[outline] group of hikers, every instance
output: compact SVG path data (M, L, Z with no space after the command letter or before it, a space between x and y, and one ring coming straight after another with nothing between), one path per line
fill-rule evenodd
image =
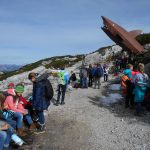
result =
M46 72L43 74L38 74L34 72L32 72L28 75L28 79L33 83L33 87L32 96L24 98L22 95L25 89L24 85L22 83L15 85L13 83L9 83L7 91L1 91L0 94L0 150L7 149L9 149L10 142L13 141L16 145L21 146L26 143L25 138L28 132L27 132L23 129L27 129L30 132L35 134L39 134L45 132L45 123L44 110L48 110L52 97L53 99L54 92L50 80L47 78L54 73L56 73L58 78L57 94L57 98L54 103L56 106L65 104L65 100L64 102L67 86L69 83L70 78L69 77L69 73L63 69L63 67L59 70L57 70L50 72L51 73Z
M150 94L149 79L148 75L144 72L144 64L142 63L137 64L139 65L133 66L132 64L128 64L126 68L123 72L123 76L121 78L121 84L122 90L125 96L125 108L131 108L131 109L135 108L136 112L135 111L135 115L141 116L141 115L145 114L145 110L144 106L146 106L148 109L149 104Z
M33 83L33 90L31 98L23 97L22 95L25 89L24 85L22 83L15 85L13 83L9 83L7 91L0 92L0 146L0 150L5 149L9 149L10 142L13 141L17 145L21 146L25 143L24 138L28 132L24 131L24 125L29 132L33 132L36 134L43 133L45 130L45 123L44 110L47 110L50 104L50 100L51 100L54 94L53 88L49 80L48 81L49 74L45 73L41 75L36 73L32 72L28 75L28 79ZM108 75L109 67L104 63L103 67L99 64L95 64L93 65L89 65L89 69L83 66L80 68L79 79L80 77L79 86L81 88L85 88L92 87L93 83L95 89L97 85L100 89L100 79L104 74L104 81L108 81ZM54 103L56 106L65 104L65 100L64 102L67 86L70 82L72 86L76 88L78 83L77 78L75 73L71 72L71 77L68 72L63 69L63 67L59 70L54 71L57 75L58 79L57 94L57 98Z
M33 72L29 74L28 79L32 81L33 83L33 91L32 98L29 99L31 100L26 100L22 95L24 91L24 85L22 84L17 84L16 87L13 83L9 83L7 91L4 92L4 91L0 93L0 150L7 149L9 149L10 143L13 140L16 145L21 146L26 143L23 140L27 133L29 133L24 130L24 123L30 132L34 132L36 135L45 131L45 123L44 110L47 110L50 104L50 100L52 99L53 95L53 90L51 84L47 78L48 78L48 74L39 75Z
M95 64L91 65L91 63L87 69L84 65L80 68L79 76L79 80L77 79L77 75L73 72L71 72L71 76L70 79L72 87L77 88L85 88L92 87L96 89L97 86L99 90L100 88L101 82L101 78L104 77L104 81L108 81L109 69L108 65L104 64L102 67L101 64Z
M54 93L53 88L49 80L48 81L49 74L45 73L41 75L32 72L28 75L28 79L33 83L33 88L32 97L28 98L24 98L22 95L25 89L23 84L19 84L15 85L13 83L9 83L7 91L3 92L0 92L0 150L5 149L9 149L10 142L13 141L17 145L21 146L25 143L24 138L28 132L25 132L24 126L28 127L26 128L29 132L33 132L36 134L43 133L45 130L45 123L44 110L47 110L50 104L50 101L53 97ZM84 66L81 67L79 73L79 81L76 75L72 70L71 75L66 71L62 68L53 72L57 74L58 79L57 94L57 98L54 103L56 106L65 104L65 97L67 86L69 83L75 88L86 88L91 87L96 88L96 87L100 88L101 82L101 78L104 77L104 82L108 81L109 69L108 65L104 64L103 65L97 64L89 65L88 69ZM121 85L123 92L125 96L125 108L135 108L136 112L136 115L140 115L144 113L143 104L147 94L150 99L150 90L148 87L148 79L149 81L148 75L144 73L144 64L140 63L139 62L138 66L134 66L130 64L124 66L119 68L121 69L125 68L123 72L123 76L121 78ZM116 67L118 67L118 63L116 61Z

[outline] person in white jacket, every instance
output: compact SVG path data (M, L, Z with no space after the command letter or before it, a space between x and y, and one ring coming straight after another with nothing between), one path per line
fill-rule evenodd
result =
M107 65L104 67L103 66L104 77L104 81L108 81L108 79L109 69Z

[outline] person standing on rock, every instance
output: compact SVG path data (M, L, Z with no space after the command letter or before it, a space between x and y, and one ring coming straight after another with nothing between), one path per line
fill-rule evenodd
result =
M45 131L45 123L44 110L47 110L50 104L50 100L52 99L53 95L53 89L50 82L47 78L48 78L48 74L46 73L40 76L39 77L36 73L32 72L28 75L28 79L32 81L33 83L33 96L32 103L33 109L36 113L39 118L38 123L39 127L39 131L38 129L37 133L41 133Z
M58 87L57 91L58 91L56 104L54 105L58 106L59 104L63 105L66 103L64 101L67 87L69 80L69 73L65 71L63 67L62 67L60 71L56 74L58 74ZM60 96L61 98L61 103L60 100Z

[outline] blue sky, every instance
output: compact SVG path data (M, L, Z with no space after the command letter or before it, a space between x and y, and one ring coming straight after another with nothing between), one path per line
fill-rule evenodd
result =
M105 16L116 22L128 30L137 29L142 29L145 33L150 32L150 10L149 8L150 4L150 0L0 0L0 64L25 64L37 61L44 58L48 58L52 56L71 54L75 54L88 53L92 51L96 50L101 47L110 45L114 44L101 29L102 23L101 15Z

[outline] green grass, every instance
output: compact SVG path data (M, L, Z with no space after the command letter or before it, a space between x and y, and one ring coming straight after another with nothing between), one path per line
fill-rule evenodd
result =
M77 62L81 60L82 60L83 55L78 55L74 56L68 55L64 55L66 56L58 56L49 58L43 59L34 63L26 65L22 67L18 70L10 72L5 73L2 75L0 75L0 81L4 80L5 79L14 75L15 75L25 72L30 71L40 66L41 66L43 61L47 61L51 60L53 61L49 64L44 66L47 68L51 68L51 67L55 68L59 68L63 66L63 67L66 66L71 66ZM64 60L63 58L66 57L72 58L77 57L77 59L73 61Z

